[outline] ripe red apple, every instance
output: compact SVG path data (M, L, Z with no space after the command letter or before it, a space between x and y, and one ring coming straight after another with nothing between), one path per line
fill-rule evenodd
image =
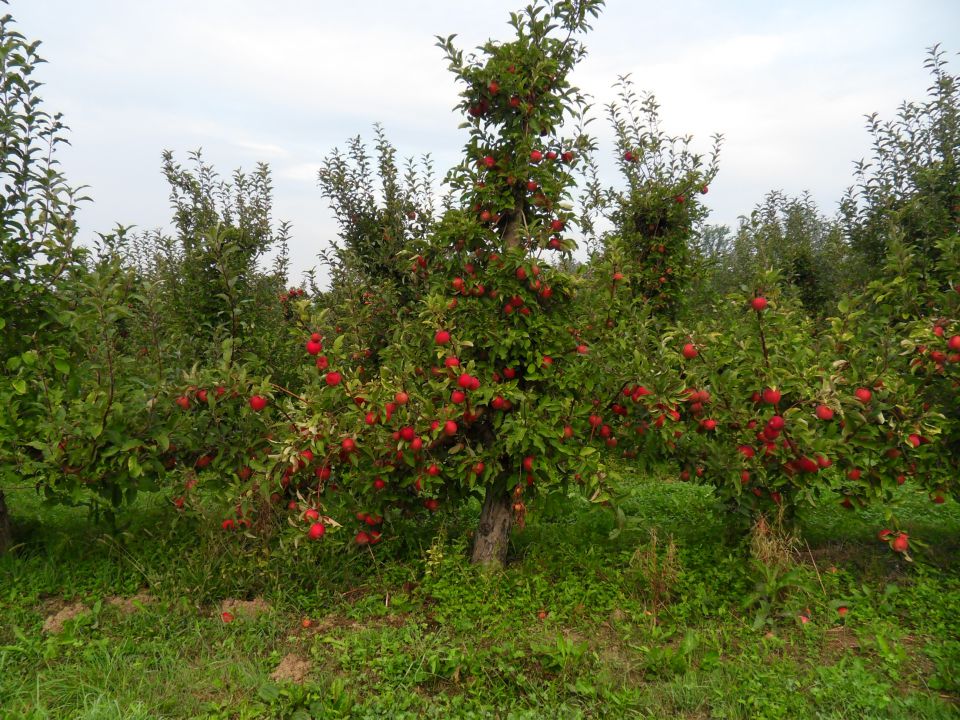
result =
M854 394L857 400L865 404L871 401L872 393L868 388L862 387L857 389L856 389Z
M249 400L249 404L252 409L257 412L261 411L265 408L267 404L267 400L265 397L258 395L253 395Z
M445 345L449 343L451 338L450 333L446 330L441 329L436 332L435 337L435 343L439 345ZM454 284L455 289L462 290L463 286L463 280L460 281L460 287L457 287L456 281L455 279Z
M405 405L409 401L409 397L407 393L403 391L400 391L395 394L395 402L399 405Z
M956 352L960 351L960 335L954 335L949 338L947 345L951 351Z
M802 456L795 461L797 466L802 472L810 474L816 473L821 469L817 462L806 456Z
M362 546L370 544L371 540L370 536L364 531L359 531L355 537L355 543Z
M534 150L530 152L530 161L533 163L539 163L543 158L543 153L538 150Z
M180 408L184 410L188 410L190 406L190 401L188 397L183 395L176 397L175 402Z
M766 308L768 303L765 297L758 296L751 299L751 305L752 309L758 312L762 311Z
M486 155L482 160L482 164L488 168L492 168L496 165L496 160L492 156Z
M199 402L203 404L207 404L208 398L208 394L205 389L201 389L197 391L196 396Z
M320 516L318 510L311 508L304 511L304 519L309 522L314 522L318 521Z
M320 342L312 340L308 340L306 344L306 351L311 355L317 355L322 349L322 345Z
M551 221L550 227L553 232L560 232L565 228L565 224L562 220L558 219L553 219L555 220Z
M496 80L494 80L489 82L487 88L490 94L498 94L500 87Z
M890 547L896 552L902 553L906 552L909 546L908 534L900 531L893 540Z
M714 431L717 426L717 422L712 419L706 419L701 422L701 427L706 431Z
M466 398L466 394L461 390L454 390L451 394L451 401L455 404L461 404L465 402Z
M574 433L573 427L570 425L565 425L562 434L564 439L569 439L573 437Z
M522 467L524 471L528 472L532 472L533 468L534 460L534 456L525 456L522 462Z
M549 150L545 155L546 159L552 161L556 159L558 155L557 155L556 151L552 150Z
M342 450L347 453L351 453L356 450L357 447L354 439L349 437L344 439L341 443Z
M763 402L772 405L777 405L781 399L781 392L775 388L764 388L761 394Z
M340 384L342 380L342 375L338 372L332 371L326 374L325 379L326 384L331 387L336 386Z
M373 482L373 486L374 490L379 491L383 490L386 486L386 482L380 477L376 477Z
M785 420L782 416L776 415L771 417L767 423L767 427L772 430L776 432L782 431L785 426Z
M859 468L854 468L847 472L847 478L853 481L856 481L860 479L863 471Z
M833 419L834 415L834 411L827 406L820 404L822 405L818 405L815 411L817 418L823 421L829 421Z
M561 154L561 158L564 162L569 163L573 160L574 156L574 152L570 151L566 151Z
M436 476L440 474L440 468L436 463L432 463L426 470L427 474L431 476Z
M849 609L845 606L841 606L836 609L840 618L844 618L847 614Z
M682 354L685 359L692 359L698 356L699 353L697 348L694 344L690 343L686 343L682 349Z
M447 420L444 425L444 433L449 436L452 436L456 434L458 430L458 427L456 422L452 420Z

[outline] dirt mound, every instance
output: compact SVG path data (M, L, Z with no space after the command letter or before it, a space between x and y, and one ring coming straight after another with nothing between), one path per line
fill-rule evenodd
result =
M111 606L116 608L123 614L131 614L138 611L141 606L154 602L154 598L146 590L142 590L132 597L115 596L106 598L106 603Z
M281 661L270 677L276 682L287 682L297 684L303 684L306 680L311 670L311 662L294 654L288 654Z
M250 619L255 619L260 616L271 611L270 604L261 598L255 598L251 600L241 600L229 599L225 600L221 603L220 610L221 615L226 612L235 617L242 617Z
M56 634L62 632L66 622L89 612L90 608L84 604L78 602L65 607L45 619L42 629L43 633Z

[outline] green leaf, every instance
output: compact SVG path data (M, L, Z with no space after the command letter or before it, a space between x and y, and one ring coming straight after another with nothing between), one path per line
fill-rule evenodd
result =
M280 698L281 692L279 686L273 683L264 683L258 690L258 696L266 702L274 702Z
M54 365L57 371L63 374L69 374L70 370L70 364L65 360L59 358L54 360Z
M19 378L14 380L12 384L14 389L17 393L21 395L25 395L27 391L27 385L25 379Z

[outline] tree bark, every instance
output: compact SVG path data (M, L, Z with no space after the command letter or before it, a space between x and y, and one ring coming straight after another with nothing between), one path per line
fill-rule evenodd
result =
M471 562L494 567L502 567L506 563L508 547L513 521L512 503L509 493L497 484L487 487L479 524L472 548Z
M12 544L12 536L9 516L3 491L0 488L0 555L4 554Z

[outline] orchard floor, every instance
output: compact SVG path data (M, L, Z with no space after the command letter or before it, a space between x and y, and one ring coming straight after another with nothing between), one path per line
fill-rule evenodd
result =
M123 534L112 538L89 523L82 509L43 508L30 491L7 491L20 546L0 562L0 717L86 720L116 718L839 718L960 718L960 507L952 501L938 507L919 495L902 513L911 536L928 543L908 566L874 538L883 521L879 512L852 512L833 507L804 512L795 568L765 575L748 561L745 548L723 544L723 525L707 490L688 484L638 481L623 504L627 526L611 540L615 519L611 511L577 502L530 516L526 530L515 535L515 559L503 573L485 573L464 562L468 516L436 516L430 525L404 527L375 552L324 553L320 542L299 549L226 535L210 520L183 520L157 496L139 501ZM761 579L759 602L743 607ZM220 617L225 606L236 618L227 624ZM653 583L662 601L654 614ZM660 538L652 555L650 529ZM841 621L837 607L850 608Z

